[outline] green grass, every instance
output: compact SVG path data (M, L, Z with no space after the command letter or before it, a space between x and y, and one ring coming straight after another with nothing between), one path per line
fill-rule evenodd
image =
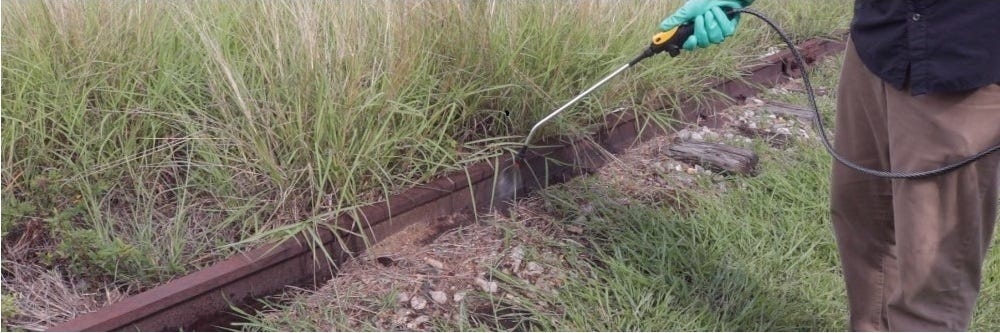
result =
M514 287L523 296L517 304L531 313L528 317L539 330L602 331L837 331L847 329L846 297L829 216L829 168L831 159L816 140L802 141L785 150L755 149L762 154L762 173L754 178L730 178L725 192L715 191L717 179L703 179L702 185L685 193L684 208L634 201L622 205L624 195L591 178L541 192L550 211L565 223L585 223L589 246L568 246L567 253L586 253L597 259L571 261L568 270L576 276L557 296L541 296L553 307L537 307L537 295ZM974 316L973 330L998 331L1000 254L995 241L985 266L983 290ZM813 83L835 90L840 59L834 59L819 70ZM831 117L835 98L832 94L818 99L827 119ZM803 94L790 94L765 97L805 105ZM584 204L595 208L582 210Z
M4 245L31 231L43 235L43 250L22 259L122 286L147 286L207 265L232 251L324 223L337 214L472 162L506 153L537 119L640 51L662 18L681 1L585 1L569 4L559 1L468 2L450 1L233 2L5 1L2 20L2 184ZM777 40L757 22L746 20L741 32L725 45L671 59L658 56L620 79L544 130L543 135L581 136L613 105L632 105L654 87L699 96L703 84L714 78L731 77ZM760 2L759 6L802 40L847 26L850 5L827 1Z
M593 271L569 286L554 301L561 315L536 317L542 327L555 330L727 331L842 330L846 314L834 242L828 223L826 170L830 160L821 150L796 146L793 152L766 156L761 176L729 185L730 191L720 194L703 191L687 196L686 210L656 205L635 204L623 205L616 200L621 194L611 192L604 186L584 182L566 189L547 191L545 195L554 210L564 213L571 222L581 214L576 207L581 200L593 204L596 210L585 218L587 229L601 236L595 238L598 263L581 263L580 271Z

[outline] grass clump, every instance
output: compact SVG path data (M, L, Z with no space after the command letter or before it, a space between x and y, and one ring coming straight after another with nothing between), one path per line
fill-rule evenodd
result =
M781 330L840 330L846 314L832 235L829 231L825 196L827 181L823 172L830 161L821 150L797 148L794 155L774 156L764 162L761 176L734 184L727 193L700 192L684 196L689 201L684 209L652 204L622 204L621 195L598 184L582 183L565 189L546 191L545 195L555 211L564 213L568 221L583 221L595 247L597 262L578 262L576 269L592 272L568 285L552 303L560 314L538 315L535 319L551 330L621 330L625 331L694 330L734 331ZM577 208L581 201L594 205L593 213L583 213Z
M3 292L0 296L0 308L3 308L0 311L0 318L2 318L3 323L1 324L3 331L9 331L11 330L8 326L9 321L15 317L18 313L18 309L14 300L13 296Z
M54 251L47 253L44 261L51 265L63 264L68 273L78 277L93 278L99 278L109 276L118 276L124 279L131 279L146 281L151 279L145 269L154 266L149 261L149 257L139 252L136 248L116 239L109 243L104 241L96 231L87 229L71 229L60 233L61 240Z

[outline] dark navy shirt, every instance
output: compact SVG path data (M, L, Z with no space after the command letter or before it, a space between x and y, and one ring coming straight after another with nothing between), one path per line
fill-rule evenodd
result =
M913 95L937 92L952 92L969 90L1000 82L1000 0L856 0L854 18L851 27L851 37L862 61L870 71L898 89L909 87Z

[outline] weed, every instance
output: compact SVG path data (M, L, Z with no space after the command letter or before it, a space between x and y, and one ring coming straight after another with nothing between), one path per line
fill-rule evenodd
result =
M0 293L0 308L3 308L0 311L0 317L4 323L0 324L5 332L11 330L8 326L9 321L15 317L19 312L15 302L14 296L6 293Z
M112 277L122 281L149 281L152 277L148 267L154 267L149 258L133 246L126 244L120 240L107 240L101 237L96 230L82 229L71 229L60 232L60 241L53 252L48 253L45 259L51 266L62 262L70 274L75 276L96 279Z

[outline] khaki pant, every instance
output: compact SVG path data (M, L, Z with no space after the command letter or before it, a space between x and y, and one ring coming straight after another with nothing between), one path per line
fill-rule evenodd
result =
M998 169L1000 165L1000 152L948 174L918 180L888 180L865 175L833 162L831 214L847 287L851 329L858 331L890 330L894 331L963 330L968 328L981 283L983 261L990 242L997 216ZM896 90L871 73L860 61L851 42L846 52L839 88L835 149L845 157L869 168L899 171L915 171L936 168L976 153L1000 141L1000 85L991 85L971 92L910 96L907 90Z

